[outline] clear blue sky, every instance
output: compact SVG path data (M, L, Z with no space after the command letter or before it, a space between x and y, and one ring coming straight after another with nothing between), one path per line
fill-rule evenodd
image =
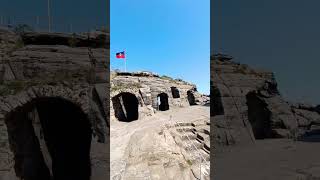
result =
M102 26L106 26L109 22L109 0L50 0L51 4L52 26L53 31L61 31L68 32L70 29L70 25L71 23L74 31L86 31L89 29L98 28ZM37 26L37 16L39 16L39 28L43 30L43 29L47 29L47 0L1 0L0 9L0 17L1 15L6 23L10 17L10 21L16 24L28 24L33 26Z
M236 61L248 64L252 66L267 69L274 72L281 92L287 99L292 101L307 102L315 104L320 104L320 98L319 94L320 90L320 48L320 26L319 21L320 13L319 9L320 5L320 1L316 0L309 0L307 1L297 0L223 0L214 0L212 11L212 34L211 39L213 52L222 52L234 56Z
M197 85L199 91L205 93L209 94L210 84L210 57L210 0L204 0L198 1L192 0L112 0L110 5L111 11L110 17L111 37L111 68L124 70L124 61L115 58L115 53L121 51L125 50L127 57L127 71L136 71L145 70L155 72L161 75L167 75L176 78L181 78Z

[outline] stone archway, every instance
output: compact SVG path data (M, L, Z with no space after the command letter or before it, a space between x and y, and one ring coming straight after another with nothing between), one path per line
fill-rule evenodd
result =
M249 92L246 96L247 103L248 109L248 119L252 127L252 130L255 137L255 139L260 139L271 138L273 137L273 133L271 127L271 113L269 109L267 108L267 104L262 100L259 97L256 92Z
M158 104L158 108L160 111L164 111L169 110L169 106L168 95L165 93L160 93L159 95L158 93L157 100Z
M134 94L127 92L122 92L112 98L112 102L115 113L115 117L120 121L129 122L136 120L139 118L139 111L138 113L139 102L137 98Z
M222 101L222 97L220 91L217 87L213 86L211 86L210 93L211 97L210 100L211 98L212 107L210 108L211 114L211 116L219 115L223 115L224 113L224 109Z
M180 98L180 93L178 89L179 88L173 87L171 87L172 97L175 98Z
M91 175L90 151L91 145L92 131L90 122L87 116L79 106L68 100L58 97L36 97L30 101L14 109L7 114L5 118L5 122L7 126L10 147L14 155L14 168L17 176L26 180L47 180L52 179L59 180L72 179L89 180ZM36 117L38 117L39 125L35 125ZM50 156L50 164L44 158ZM40 143L42 137L44 142ZM45 151L47 149L47 155Z
M190 105L197 105L196 100L194 94L190 89L188 92L187 90L187 95L188 101Z

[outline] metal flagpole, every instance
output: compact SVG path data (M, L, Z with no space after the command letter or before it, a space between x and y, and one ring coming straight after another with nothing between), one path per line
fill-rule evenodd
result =
M50 0L47 1L48 5L47 3L48 7L48 31L51 32L51 22L50 9Z
M127 72L126 67L126 56L125 51L123 51L124 53L125 58L124 59L125 68L125 72Z

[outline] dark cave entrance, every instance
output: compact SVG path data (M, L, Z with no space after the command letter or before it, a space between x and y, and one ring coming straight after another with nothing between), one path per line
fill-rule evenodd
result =
M169 108L168 95L165 93L161 93L157 96L158 104L158 108L160 111L164 111L169 110Z
M138 107L139 103L137 98L134 94L125 92L123 92L112 98L113 107L115 112L115 116L119 121L130 122L138 119L139 117Z
M260 139L271 138L273 137L273 135L271 127L271 113L267 107L267 104L258 97L256 93L252 92L251 92L246 95L247 104L248 108L248 117L249 121L251 124L254 135L256 139Z
M180 98L180 94L178 88L174 87L171 87L171 90L173 98Z
M14 153L16 175L22 179L27 180L68 180L72 179L89 180L91 175L90 151L92 134L91 126L89 121L81 109L72 103L66 100L58 98L42 98L33 101L10 113L6 119L6 123L8 128L9 142ZM36 110L36 116L29 116ZM45 159L50 156L50 163ZM36 132L40 129L40 135ZM38 118L38 125L35 123ZM46 153L44 149L48 150Z
M188 90L190 91L187 91L187 95L188 101L190 105L197 105L196 102L195 97L192 91Z
M224 113L224 109L222 101L221 93L220 93L219 89L214 86L211 86L211 91L210 95L211 93L211 98L209 99L213 99L211 101L212 105L210 110L211 116L219 115L223 115Z

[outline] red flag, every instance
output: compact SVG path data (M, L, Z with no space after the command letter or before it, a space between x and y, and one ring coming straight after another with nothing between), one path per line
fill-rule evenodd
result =
M125 52L123 51L124 52L120 52L116 53L116 58L125 58Z

